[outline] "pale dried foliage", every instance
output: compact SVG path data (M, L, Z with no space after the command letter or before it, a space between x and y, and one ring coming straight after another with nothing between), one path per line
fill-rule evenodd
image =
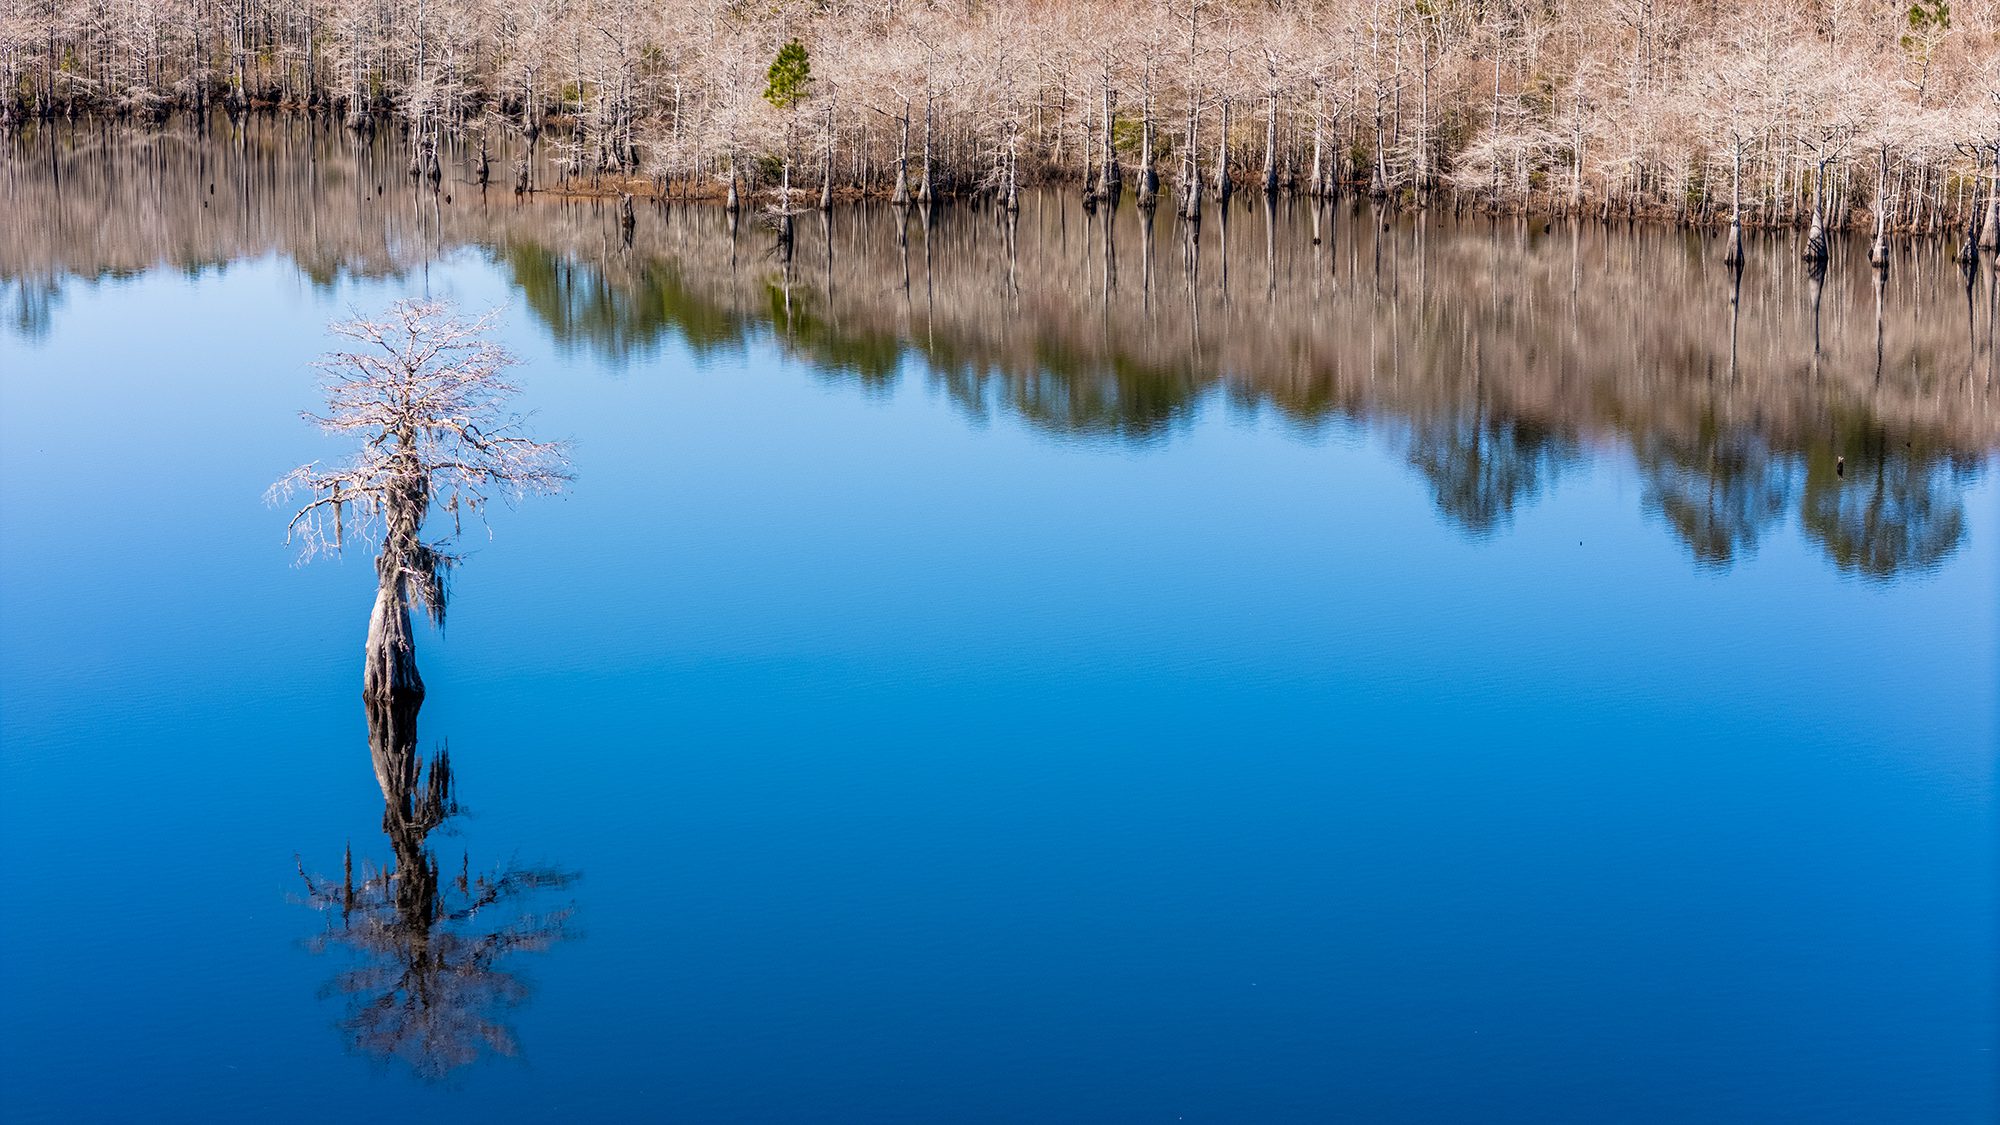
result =
M737 178L768 191L774 169L887 195L899 180L949 193L997 189L1015 175L1102 176L1106 100L1113 106L1113 161L1132 184L1144 153L1159 170L1213 177L1217 158L1308 189L1331 177L1400 193L1466 192L1506 207L1643 209L1708 220L1740 167L1751 221L1802 223L1818 207L1835 223L1888 195L1888 226L1926 231L1963 212L2000 145L2000 0L1881 2L1807 0L933 0L743 4L714 0L244 0L35 0L0 7L0 119L96 111L152 118L172 107L283 105L360 124L391 119L408 124L409 170L431 173L441 135L490 132L495 123L559 156L559 175L653 176L699 187ZM813 75L803 103L780 110L764 100L767 67L792 38L809 48ZM1878 189L1884 147L1892 166Z
M443 613L442 573L455 558L446 548L460 536L468 519L483 522L490 501L560 490L568 480L566 443L531 440L510 406L519 389L505 375L517 359L491 339L498 313L467 320L443 300L397 300L378 319L357 318L332 324L331 331L361 347L327 354L317 365L324 375L325 410L302 415L329 434L358 437L361 447L346 461L330 465L316 461L299 466L272 486L269 498L309 497L288 519L288 540L300 543L307 555L338 550L350 537L380 543L409 557L397 560L422 579L411 592L417 603L439 621ZM450 519L450 532L426 544L419 538L433 509Z

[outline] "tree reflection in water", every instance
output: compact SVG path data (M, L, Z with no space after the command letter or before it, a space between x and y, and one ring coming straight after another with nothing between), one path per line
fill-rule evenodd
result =
M1409 460L1430 483L1438 510L1466 533L1481 538L1509 524L1517 508L1536 499L1579 454L1576 443L1529 420L1494 418L1482 404L1463 412L1418 419L1411 436Z
M1975 469L1971 463L1956 463L1929 450L1893 449L1891 440L1877 429L1840 444L1847 452L1844 478L1836 473L1833 458L1824 456L1807 460L1801 510L1806 537L1818 544L1841 571L1877 579L1935 568L1963 541L1966 519L1960 491Z
M25 339L37 341L46 339L53 326L55 310L61 305L64 290L57 280L48 276L24 276L11 280L0 278L0 308L6 309L6 319L15 334Z
M1753 434L1726 433L1707 426L1690 441L1661 436L1649 440L1639 453L1639 468L1645 483L1642 503L1670 526L1701 566L1721 569L1753 553L1766 533L1783 517L1796 490L1798 473L1792 461L1777 456Z
M486 1054L513 1056L518 1049L506 1013L527 999L530 987L512 966L517 954L546 951L571 936L571 906L536 909L535 902L571 885L576 875L551 868L515 868L473 872L469 856L462 855L455 873L445 874L428 838L459 812L448 751L441 747L426 766L417 748L416 723L421 701L366 701L370 754L384 798L383 826L392 859L379 866L348 851L339 879L309 874L301 863L307 904L328 914L328 925L308 945L316 953L343 953L354 962L330 978L323 993L344 999L347 1011L339 1024L356 1049L375 1057L400 1060L421 1076L435 1079Z
M1029 193L1019 214L966 204L908 214L864 204L798 227L790 256L776 253L769 234L701 206L642 207L628 230L617 201L554 201L477 191L476 152L444 152L460 201L444 208L355 187L401 181L395 142L260 118L212 131L90 135L40 129L14 143L40 149L0 186L10 210L50 220L0 226L0 283L16 282L17 319L45 326L54 302L32 279L111 275L169 261L188 269L279 252L317 281L408 273L453 247L481 247L556 341L622 365L676 340L704 355L766 341L824 378L878 394L908 377L927 378L972 418L1005 416L1066 440L1153 443L1212 407L1272 414L1302 429L1354 423L1405 437L1408 463L1428 481L1441 516L1472 537L1494 534L1585 456L1628 455L1646 479L1641 505L1702 567L1734 566L1781 524L1798 525L1836 567L1877 579L1928 567L1963 543L1963 487L2000 445L2000 277L1951 269L1948 241L1912 245L1909 267L1878 280L1860 246L1836 237L1832 262L1808 266L1783 237L1752 234L1740 275L1702 237L1671 229L1376 212L1360 199L1329 205L1245 194L1200 225L1107 204L1086 218L1070 192ZM202 189L211 178L245 186L248 198L210 202ZM1227 237L1235 209L1255 210L1253 238ZM1844 455L1852 471L1842 479L1826 467Z
M489 1053L513 1055L516 1045L503 1015L529 991L507 962L516 953L546 950L567 935L568 910L530 912L531 895L567 886L572 876L549 868L474 873L466 855L455 878L443 878L427 839L458 811L449 754L441 748L426 768L417 749L416 723L426 693L416 662L411 610L418 607L437 626L445 620L447 573L460 559L452 548L467 519L483 520L490 500L558 490L568 481L566 446L529 439L510 407L516 391L505 372L516 360L490 339L491 317L467 321L442 301L396 301L379 319L338 322L331 330L360 349L330 353L322 362L327 407L306 417L327 431L356 439L361 448L344 462L303 464L275 485L271 496L308 495L287 525L311 553L341 551L349 540L376 541L377 592L364 647L363 694L373 766L384 798L383 826L393 858L356 872L351 847L338 882L301 873L310 904L338 915L312 944L321 953L341 948L355 960L327 986L348 1001L342 1027L364 1053L402 1060L423 1076L437 1077ZM429 528L434 509L450 527Z

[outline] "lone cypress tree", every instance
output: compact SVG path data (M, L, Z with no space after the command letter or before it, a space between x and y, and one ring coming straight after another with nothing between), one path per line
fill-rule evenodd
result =
M376 701L421 700L424 689L416 667L410 613L413 606L443 625L447 574L459 557L452 548L465 517L482 518L490 498L557 492L568 479L566 444L538 442L523 435L523 420L508 409L517 389L504 374L517 360L490 337L495 315L465 320L448 302L400 299L377 320L356 319L331 325L333 332L363 346L354 352L334 352L322 359L327 405L324 413L303 415L328 433L358 437L362 446L346 463L301 465L271 487L273 501L304 491L310 498L288 520L288 536L301 539L308 554L338 551L348 537L379 538L377 595L365 644L364 697ZM452 529L441 538L425 539L425 524L434 510L450 514Z

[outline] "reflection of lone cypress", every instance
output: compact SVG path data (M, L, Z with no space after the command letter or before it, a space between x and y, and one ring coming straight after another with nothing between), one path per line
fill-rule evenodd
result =
M298 467L271 488L272 499L304 492L312 497L290 517L287 532L303 541L308 554L339 549L349 533L379 539L377 595L365 647L364 695L370 699L422 698L423 686L416 667L410 617L413 604L442 626L445 608L445 576L457 559L448 549L467 515L482 517L489 499L558 490L567 479L564 444L535 442L521 434L521 420L506 410L516 388L504 377L515 358L488 338L495 316L464 320L445 302L407 300L395 302L381 319L336 323L333 332L363 345L359 351L330 353L318 364L326 375L326 413L304 415L327 432L360 437L363 446L348 462L330 467L314 462ZM422 533L434 506L451 515L451 532L428 543Z
M340 1025L357 1048L378 1058L400 1058L422 1077L435 1079L488 1053L511 1057L517 1050L503 1012L526 999L529 986L508 966L513 954L544 951L570 936L568 906L546 911L526 909L528 899L569 885L576 875L554 869L525 868L473 873L467 859L453 878L445 879L427 837L458 812L448 754L441 748L426 768L417 747L416 721L420 700L368 701L369 749L384 798L382 826L390 845L392 862L379 868L364 859L358 874L350 848L339 880L310 875L300 866L308 904L337 917L309 944L314 952L344 951L356 960L333 977L325 991L346 998L347 1012Z

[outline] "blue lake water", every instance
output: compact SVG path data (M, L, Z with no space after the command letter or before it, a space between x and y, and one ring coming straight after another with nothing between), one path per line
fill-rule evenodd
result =
M1986 271L1967 295L1944 247L1919 249L1875 292L1855 246L1816 291L1776 238L1742 283L1740 392L1722 388L1729 287L1705 248L1647 231L1525 232L1331 209L1326 292L1305 300L1306 213L1241 210L1190 265L1168 217L1144 235L1128 202L1113 222L1117 286L1104 270L1103 222L1053 194L1030 200L1009 289L967 296L1005 268L991 212L910 221L860 211L823 267L808 231L788 267L754 227L728 242L719 213L641 206L637 246L620 247L613 206L500 201L465 219L355 171L317 195L248 173L201 208L198 178L95 187L158 207L67 211L16 151L0 283L0 1109L7 1120L348 1121L359 1115L727 1121L1992 1121L2000 1112L1994 756L2000 709L2000 512ZM302 566L264 489L299 461L342 452L306 423L328 321L413 294L499 309L535 432L574 441L572 488L495 512L456 576L448 629L420 632L422 750L448 745L462 812L427 840L445 877L556 869L575 879L498 905L460 928L543 926L549 940L495 959L507 980L445 1063L357 1044L339 982L359 961L307 883L391 858L358 679L374 574L365 549ZM1625 301L1629 332L1556 305L1575 263L1579 301ZM1561 365L1596 350L1648 358L1605 375ZM1753 455L1756 488L1691 470ZM1700 356L1665 337L1701 309ZM1380 263L1434 238L1394 287ZM1732 497L1690 518L1674 496Z

